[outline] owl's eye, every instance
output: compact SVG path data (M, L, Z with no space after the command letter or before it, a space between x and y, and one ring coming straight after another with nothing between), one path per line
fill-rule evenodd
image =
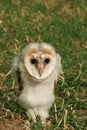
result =
M35 59L31 59L31 64L36 64L37 62L37 60Z
M44 61L45 64L49 64L50 63L50 59L48 58L47 57Z

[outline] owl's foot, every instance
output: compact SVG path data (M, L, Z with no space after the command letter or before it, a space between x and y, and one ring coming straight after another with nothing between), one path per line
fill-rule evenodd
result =
M36 117L35 113L33 109L28 109L26 113L30 120L31 118L35 124L36 122Z
M39 111L38 115L40 116L41 120L41 122L42 126L46 126L46 122L48 117L49 117L49 115L48 111L41 109L39 109Z
M42 125L43 129L42 130L50 129L51 125L51 121L49 120L45 120L45 122L42 122Z

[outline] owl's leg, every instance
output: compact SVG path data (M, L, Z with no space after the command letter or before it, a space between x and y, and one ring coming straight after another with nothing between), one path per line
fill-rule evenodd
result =
M35 124L36 122L36 116L35 111L31 108L32 109L28 109L27 112L26 112L28 117L29 117L30 119L31 117L34 122Z
M42 125L45 126L46 126L46 120L49 116L48 110L40 109L39 108L38 115L40 116Z

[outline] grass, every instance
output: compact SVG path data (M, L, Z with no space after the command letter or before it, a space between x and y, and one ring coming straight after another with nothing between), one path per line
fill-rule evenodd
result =
M55 47L57 52L59 52L62 58L62 63L64 71L64 74L60 77L56 91L56 100L50 112L51 117L51 121L50 128L48 126L47 130L64 130L62 129L71 130L87 130L87 0L77 0L73 1L65 0L53 0L55 1L47 0L49 1L43 0L24 0L26 1L20 0L1 0L0 3L0 130L27 130L27 123L26 125L27 118L24 110L20 106L17 102L17 85L13 76L11 72L11 68L13 59L18 52L26 45L30 42L45 42L49 43ZM31 127L30 130L41 130L41 125L38 120L38 124Z

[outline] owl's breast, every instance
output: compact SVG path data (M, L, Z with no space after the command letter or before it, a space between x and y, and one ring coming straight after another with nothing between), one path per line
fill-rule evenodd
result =
M51 106L55 99L55 97L53 93L53 89L50 89L53 87L50 88L49 86L45 86L41 85L43 86L38 86L35 88L29 87L25 92L25 90L20 94L19 99L19 100L23 107L24 105L25 109L27 107L36 107L46 105L49 107Z

